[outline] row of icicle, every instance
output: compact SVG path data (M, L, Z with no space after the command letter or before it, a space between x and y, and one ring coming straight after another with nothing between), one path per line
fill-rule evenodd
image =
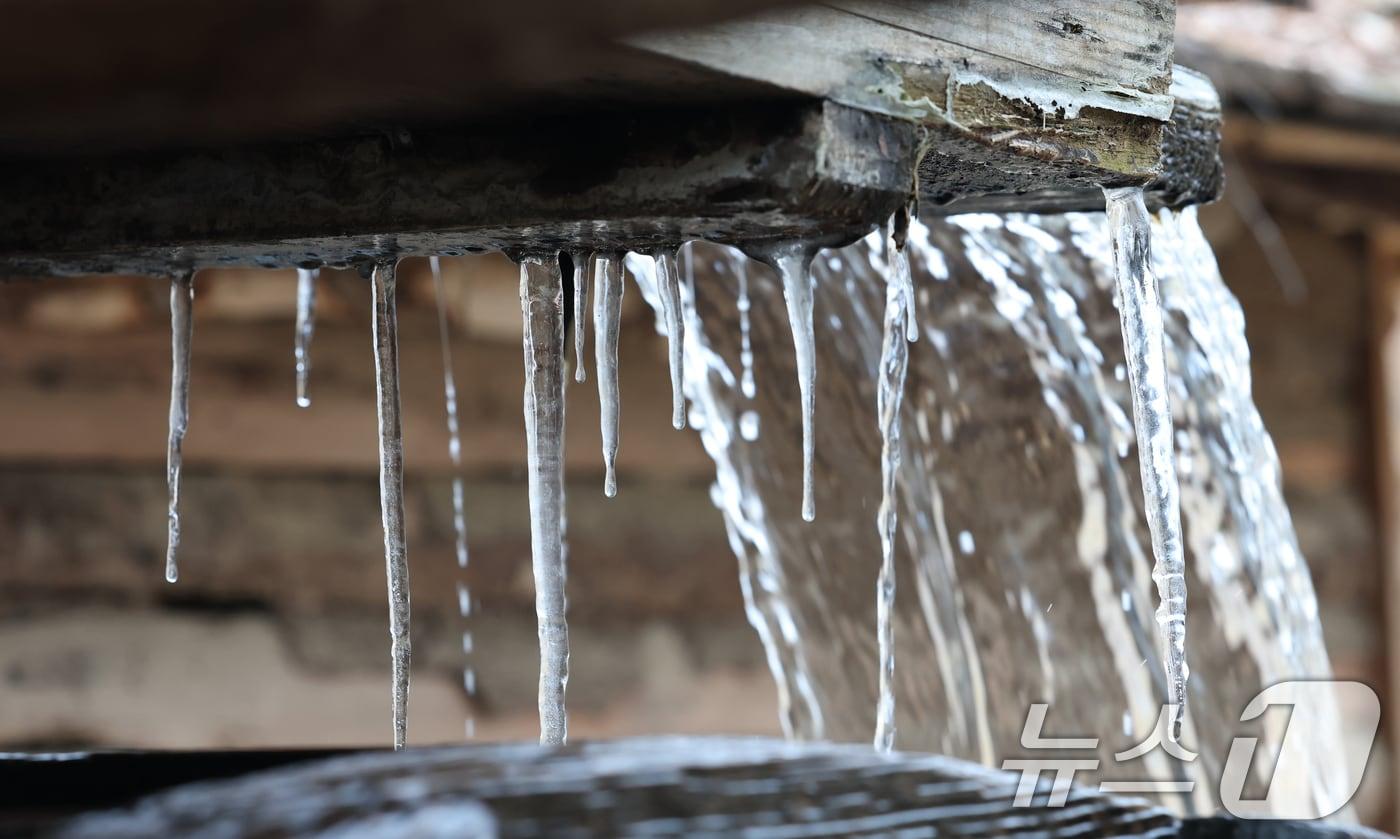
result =
M1169 687L1173 740L1179 733L1186 692L1184 567L1161 307L1149 260L1150 225L1140 188L1105 189L1148 522L1153 542L1160 625ZM562 744L568 739L565 700L569 662L565 585L563 435L565 416L565 320L563 275L557 253L528 255L519 260L525 375L524 399L533 567L540 652L539 710L542 744ZM910 213L902 208L892 220L885 250L887 286L883 342L878 374L877 411L882 441L882 497L876 519L882 554L876 589L879 686L874 745L885 752L893 749L895 734L893 617L896 587L897 486L900 463L900 418L909 343L918 339L912 272L904 248ZM381 502L390 611L394 746L405 746L410 657L408 566L404 536L402 456L394 260L377 263L372 273ZM589 270L592 266L592 316L606 496L617 493L616 460L619 443L618 341L624 278L623 253L572 253L575 381L584 382ZM815 519L814 457L816 365L811 264L816 248L789 242L754 253L779 273L793 337L801 402L803 467L802 517ZM173 365L168 456L169 524L166 578L175 582L180 531L178 503L182 447L188 424L190 339L192 331L193 271L173 278L171 296ZM667 338L675 429L686 426L682 364L687 300L675 250L653 251L659 307ZM442 273L437 256L431 259L441 345L450 457L456 561L462 575L468 562L458 414ZM309 407L310 344L313 333L317 271L302 269L298 277L295 349L297 405ZM746 277L740 276L741 390L748 399L755 395ZM463 577L456 589L463 626L463 653L469 663L474 644L467 623L473 603ZM464 687L471 696L476 690L474 669L464 667Z

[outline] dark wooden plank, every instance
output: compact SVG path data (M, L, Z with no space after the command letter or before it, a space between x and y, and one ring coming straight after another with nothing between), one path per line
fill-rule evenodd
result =
M1170 813L1146 802L1074 788L1065 807L1047 806L1048 776L1031 806L1012 808L1020 776L942 757L912 754L880 755L867 746L789 743L764 739L671 737L578 744L548 750L534 745L510 744L362 754L230 781L187 786L148 798L128 809L79 819L54 832L61 836L190 835L217 825L229 836L372 835L390 819L418 816L446 830L464 813L490 817L479 836L630 835L719 835L788 836L885 835L897 831L935 828L957 836L1020 836L1033 829L1043 836L1171 836L1179 824Z

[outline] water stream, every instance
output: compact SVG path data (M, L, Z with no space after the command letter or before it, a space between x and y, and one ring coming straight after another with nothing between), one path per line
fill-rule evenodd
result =
M464 689L470 699L474 700L476 695L476 673L472 663L474 639L470 626L470 619L473 608L472 597L465 575L469 562L462 469L461 443L456 383L451 350L450 322L448 317L444 284L439 257L430 257L430 268L433 278L444 384L444 402L449 441L449 457L452 468L452 498L455 559L458 570L456 589L459 614L462 629L463 681ZM474 718L469 712L465 725L467 738L474 736Z
M880 600L868 594L881 573L881 531L874 526L882 493L880 383L886 376L890 282L882 236L818 255L813 264L813 318L825 335L815 346L821 419L813 444L836 478L814 484L823 519L804 524L794 490L807 454L787 433L744 433L744 416L757 411L763 429L798 429L807 414L792 353L783 279L731 249L695 243L695 316L685 338L686 386L692 421L717 466L714 500L726 519L748 611L779 687L781 723L796 738L871 742L878 727L900 749L938 752L997 766L1007 758L1044 757L1019 741L1032 703L1046 702L1045 737L1098 737L1099 770L1077 780L1196 782L1191 793L1163 797L1181 812L1213 812L1214 785L1245 705L1264 684L1329 674L1313 591L1281 496L1277 458L1252 402L1242 316L1220 277L1192 212L1152 217L1152 268L1160 287L1166 395L1177 418L1166 452L1178 469L1186 583L1199 592L1191 611L1193 679L1170 681L1172 648L1157 644L1152 526L1145 514L1141 448L1134 429L1132 376L1115 295L1113 237L1103 214L1020 216L970 215L910 225L907 247L918 297L914 315L921 341L909 345L895 493L899 511L893 564L902 595L891 605L890 661L881 655ZM1300 774L1274 779L1301 800L1315 800L1341 776L1335 713L1308 720L1312 751ZM1158 732L1163 707L1179 705L1179 689L1190 694L1180 739L1198 759L1179 761L1159 748L1122 762L1115 758ZM756 376L768 384L751 399L743 390L745 344L751 342ZM744 330L735 303L742 285L751 302ZM645 260L628 260L649 298ZM885 673L892 687L888 706L880 700ZM1168 611L1181 608L1168 590Z

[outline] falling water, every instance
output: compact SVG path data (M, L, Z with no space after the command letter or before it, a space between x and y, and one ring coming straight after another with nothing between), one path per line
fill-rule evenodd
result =
M566 605L563 536L564 332L562 275L556 255L526 256L521 262L520 297L524 329L523 344L525 369L524 412L526 430L533 566L540 652L539 709L542 745L563 744L567 739L565 692L568 676L569 641L565 612ZM600 384L611 373L615 385L615 372L599 368Z
M309 407L311 403L308 391L308 383L310 368L310 348L315 322L316 283L319 275L319 269L298 269L296 324L294 351L296 382L296 404L303 408Z
M683 388L682 355L684 342L684 324L680 311L680 280L675 251L658 251L653 255L668 344L668 356L672 389L672 424L677 430L685 428L685 414Z
M188 428L188 414L192 328L193 271L187 271L172 278L170 299L172 334L172 367L167 458L168 505L168 538L165 568L166 581L173 583L178 579L177 556L180 542L181 526L178 508L183 444Z
M1241 310L1223 285L1192 211L1155 218L1153 266L1161 287L1167 383L1176 413L1175 445L1193 601L1192 709L1181 738L1200 758L1181 764L1158 749L1122 764L1113 755L1146 741L1172 697L1153 623L1152 537L1146 523L1122 327L1113 300L1116 273L1104 215L1023 216L970 215L911 225L907 248L920 296L902 409L894 568L905 592L891 610L891 647L902 666L892 673L900 746L998 765L1007 758L1044 756L1019 744L1030 702L1048 702L1047 736L1098 736L1099 769L1075 780L1194 780L1194 793L1162 799L1181 811L1215 811L1214 788L1244 707L1261 686L1290 678L1325 678L1329 672L1312 587L1281 495L1277 458L1251 399ZM871 742L883 662L871 589L885 532L869 526L884 482L878 407L888 296L884 235L878 235L814 261L814 320L835 333L816 347L823 418L815 439L842 478L819 485L824 519L809 525L784 512L804 453L787 434L741 434L745 413L759 412L766 428L797 428L804 418L781 353L759 354L755 373L769 384L749 400L742 387L744 332L733 302L741 289L751 295L753 344L772 347L787 338L781 284L726 247L696 245L695 326L686 332L686 386L692 419L717 467L714 500L724 514L750 619L763 642L779 690L781 722L791 736ZM1342 777L1337 718L1326 713L1308 722L1309 757L1273 779L1299 800L1324 801L1318 791ZM1265 773L1276 755L1258 754L1250 772Z
M572 253L574 305L573 316L575 350L575 381L583 384L586 380L585 349L586 349L588 301L588 269L591 255L584 252Z
M447 314L444 285L439 257L430 257L430 268L433 275L442 360L446 417L449 440L449 454L453 470L452 487L453 522L455 538L455 554L459 575L457 586L457 597L463 630L462 647L464 660L463 677L464 688L469 696L474 698L476 693L476 675L471 663L474 643L469 621L472 609L470 589L465 581L465 573L469 560L467 541L460 433L455 378L452 360L449 320ZM466 724L468 736L472 736L475 721L469 714Z
M1141 187L1105 189L1126 364L1130 384L1144 500L1155 560L1152 575L1157 587L1159 600L1156 615L1162 638L1165 672L1170 687L1171 723L1168 734L1174 740L1179 739L1185 705L1188 673L1185 648L1186 620L1185 568L1172 421L1168 396L1168 378L1162 307L1157 280L1152 271L1150 250L1151 226Z
M874 744L878 750L891 751L894 745L895 715L893 612L896 592L895 553L897 510L896 484L901 461L901 408L909 354L910 324L914 323L912 285L902 240L896 250L898 260L903 258L903 273L888 268L882 346L878 369L877 412L881 435L881 499L877 520L882 559L877 586L877 641L879 649L879 693Z
M809 523L815 519L814 475L815 435L814 428L816 377L816 353L813 320L813 282L811 272L812 251L805 245L798 243L773 249L763 254L763 259L777 272L781 282L795 351L797 375L801 401L803 463L802 468L803 481L801 516Z
M594 303L595 366L598 383L602 448L605 470L604 492L608 498L617 495L616 461L619 444L619 431L618 345L620 328L621 303L624 289L623 258L621 254L598 254L596 260Z
M736 300L739 322L741 346L740 351L740 390L747 399L753 399L756 394L756 384L754 374L754 360L751 335L751 318L750 314L751 302L748 291L748 261L740 260L737 266L738 272L738 291Z
M373 301L372 329L375 357L379 452L380 501L384 536L390 619L394 749L405 747L411 654L409 581L404 524L402 430L400 410L396 296L396 265L392 260L376 264L372 273Z

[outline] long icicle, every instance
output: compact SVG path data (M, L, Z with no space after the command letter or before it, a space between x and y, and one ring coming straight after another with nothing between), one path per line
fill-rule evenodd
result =
M1116 271L1120 318L1130 383L1145 506L1155 560L1152 575L1160 595L1156 618L1160 628L1164 662L1170 694L1171 725L1167 735L1174 741L1179 739L1184 716L1188 670L1185 659L1186 609L1185 566L1179 503L1179 489L1174 460L1174 440L1168 393L1168 375L1163 316L1157 280L1152 271L1150 249L1151 225L1140 187L1104 189Z
M403 499L403 463L399 379L396 302L396 266L394 260L376 264L372 274L373 296L373 337L375 356L378 423L380 498L384 536L391 637L393 730L394 749L405 747L411 654L409 576L406 552Z
M455 553L459 576L457 587L459 614L462 622L463 684L468 696L474 699L476 692L475 670L472 665L473 637L470 629L471 597L465 574L469 562L462 471L460 430L455 376L451 351L451 339L444 284L439 256L432 256L429 261L434 283L442 362L446 417L449 436L449 455L453 470L452 487L453 523L455 538ZM466 725L467 737L474 735L474 719L469 709Z
M310 347L313 335L315 322L316 287L320 269L298 269L296 324L294 347L294 354L296 378L296 402L299 407L306 408L311 404L308 389L308 382L310 370Z
M592 255L586 252L577 252L570 255L573 266L573 289L574 293L573 308L573 319L575 354L575 363L574 378L576 383L584 383L586 379L585 351L586 347L588 312L588 291L589 265Z
M890 265L891 275L887 279L883 342L878 375L877 408L882 440L881 468L882 480L882 496L877 518L882 554L882 562L877 585L877 634L879 653L879 693L874 747L886 752L893 750L895 731L895 713L893 611L896 591L895 544L897 521L897 477L901 461L901 410L909 353L907 324L913 320L909 285Z
M167 458L168 506L168 539L165 567L165 579L172 584L178 580L178 565L177 558L181 535L181 525L178 507L183 444L188 428L188 412L192 331L193 270L181 272L172 278L170 300L172 336L172 367Z
M809 522L815 520L814 483L814 463L815 445L814 432L815 368L815 343L813 321L813 282L810 269L811 251L800 244L775 250L764 256L780 276L794 342L797 374L802 404L803 469L802 518Z
M565 697L568 675L569 642L565 611L566 607L563 535L564 333L562 277L557 256L551 255L525 257L521 262L520 296L524 329L523 342L525 371L524 412L526 428L533 567L540 652L539 703L541 745L557 745L567 741Z
M596 261L593 313L595 348L595 373L597 377L600 407L602 448L605 470L604 494L613 498L617 493L616 461L619 445L619 416L618 351L621 306L624 289L623 254L598 254Z
M907 240L911 216L907 206L897 210L890 222L891 235L886 248L892 246L891 251L890 266L893 270L895 280L901 287L901 294L906 302L906 315L904 325L905 336L908 342L916 342L918 338L918 327L914 312L915 294L911 270L905 245Z
M654 252L658 289L667 336L673 407L672 423L677 430L685 428L685 407L683 391L683 366L684 324L681 315L680 280L676 252L668 250Z

